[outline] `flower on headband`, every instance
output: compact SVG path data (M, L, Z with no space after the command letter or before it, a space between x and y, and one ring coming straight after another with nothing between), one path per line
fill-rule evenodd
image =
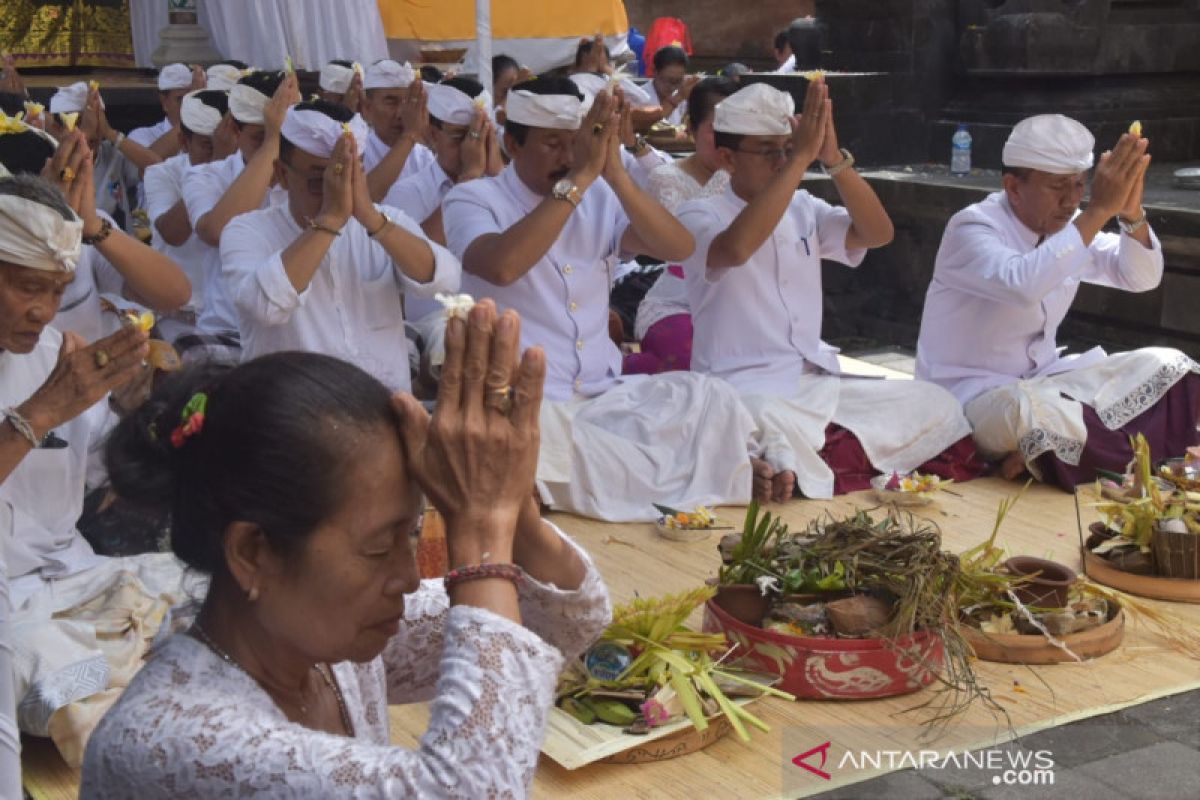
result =
M198 434L202 431L205 419L205 414L208 397L201 391L192 396L181 412L181 423L172 431L170 439L172 446L177 449L182 447L189 438Z

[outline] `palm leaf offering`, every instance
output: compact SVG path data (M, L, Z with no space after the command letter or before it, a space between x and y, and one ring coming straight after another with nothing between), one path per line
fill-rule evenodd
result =
M561 675L557 693L558 706L584 724L599 722L620 726L628 733L637 734L686 716L698 730L706 730L711 716L724 713L742 741L749 741L748 724L765 731L769 728L742 705L731 702L730 696L757 696L765 694L795 699L751 675L721 664L730 649L724 635L697 632L684 625L687 618L716 592L708 586L656 599L639 598L614 610L613 620L598 642Z

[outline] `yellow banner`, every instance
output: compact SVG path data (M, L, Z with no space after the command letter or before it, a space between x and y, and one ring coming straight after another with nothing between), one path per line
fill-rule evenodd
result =
M590 36L599 33L609 36L628 31L628 22L623 0L492 0L492 30L494 39L525 38L560 38ZM387 38L429 41L446 41L474 39L476 34L475 0L378 0Z

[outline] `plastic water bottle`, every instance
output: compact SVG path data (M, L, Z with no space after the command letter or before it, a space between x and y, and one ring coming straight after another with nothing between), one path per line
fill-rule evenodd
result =
M971 154L972 138L965 124L959 124L952 138L952 149L950 165L951 174L957 176L965 176L970 173L971 165Z

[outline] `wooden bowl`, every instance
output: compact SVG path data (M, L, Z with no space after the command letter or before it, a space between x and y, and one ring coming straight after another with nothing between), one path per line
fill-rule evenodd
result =
M666 760L698 751L712 744L727 734L733 728L726 715L723 714L709 718L709 726L703 731L697 730L692 724L672 734L641 744L602 759L599 763L614 764L638 764Z
M1063 663L1075 663L1074 659L1060 648L1052 644L1042 635L1002 634L988 634L965 624L961 629L964 637L979 659L994 662L1029 665L1043 665ZM1125 616L1123 610L1114 604L1109 620L1098 627L1064 636L1060 640L1074 653L1084 660L1099 657L1116 649L1124 638Z
M1200 580L1179 579L1148 575L1138 575L1120 570L1110 565L1104 558L1085 551L1083 555L1084 573L1091 579L1101 584L1138 596L1160 600L1191 603L1200 603Z

